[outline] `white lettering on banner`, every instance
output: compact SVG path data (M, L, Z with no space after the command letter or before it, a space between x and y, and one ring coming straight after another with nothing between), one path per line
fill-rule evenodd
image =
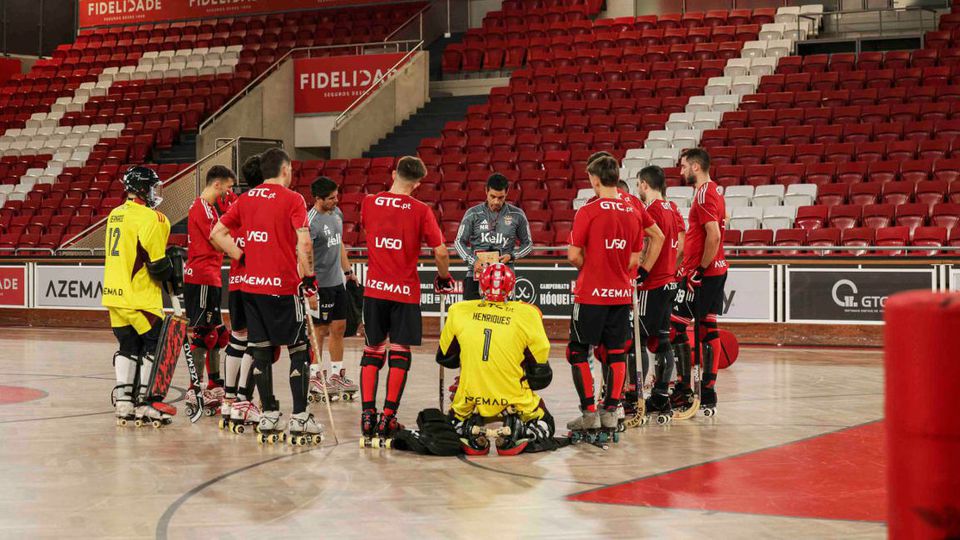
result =
M412 205L408 203L403 203L401 199L386 196L382 196L375 199L375 204L378 206L397 208L403 210L407 210L412 208Z
M255 4L257 0L189 0L189 7L193 8L200 7L204 7L225 6L239 4Z
M254 188L247 192L248 196L261 198L270 200L276 198L276 194L265 188Z
M622 250L626 248L626 241L623 239L612 238L614 239L607 239L605 243L606 249L611 249Z
M614 298L618 299L627 298L632 298L632 289L629 288L625 289L618 289L596 288L592 291L592 296L603 298Z
M372 72L367 69L358 69L351 71L336 71L328 73L324 72L300 73L299 90L311 90L338 89L370 86L375 80L385 78L386 72L380 68Z
M626 212L630 211L626 207L623 203L615 201L609 200L601 200L600 203L600 208L606 210L614 210Z
M15 278L5 278L0 280L0 290L15 290L19 289L19 280Z
M267 243L269 240L268 233L265 231L251 231L253 230L247 232L247 236L246 237L247 241L255 243Z
M375 242L376 248L381 248L393 250L402 250L403 243L401 239L377 237Z
M281 278L277 277L249 276L249 274L246 278L246 283L252 286L268 286L281 287Z
M411 294L411 290L410 286L384 282L379 280L367 279L366 286L376 290L397 294L407 295Z
M117 15L131 13L154 11L159 11L163 9L162 4L162 0L103 0L105 1L90 2L87 6L87 14L92 16Z

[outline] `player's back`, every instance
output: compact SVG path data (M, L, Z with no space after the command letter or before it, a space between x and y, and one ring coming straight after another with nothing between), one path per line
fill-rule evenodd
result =
M128 201L110 212L107 221L105 244L105 266L102 302L104 306L138 309L156 309L162 305L160 286L150 277L146 267L147 263L158 259L164 255L170 229L170 222L162 213L132 201Z
M540 314L536 307L520 302L499 303L475 300L456 303L450 307L448 321L461 349L461 387L468 397L510 401L528 395L530 391L527 385L517 385L524 375L522 364L529 356L531 361L545 361L549 353L549 342L546 337ZM482 414L489 416L497 414L507 403L478 403Z
M632 292L631 285L633 278L629 269L631 254L642 251L641 223L636 209L622 200L605 198L597 200L582 207L575 216L572 244L584 249L584 267L579 271L576 294L578 303L605 304L628 302Z
M718 223L720 241L713 262L707 270L705 275L718 275L726 272L727 265L722 241L725 229L725 219L726 215L725 202L718 185L709 180L699 187L695 192L689 213L688 221L689 225L686 232L684 254L684 271L690 271L699 265L704 251L706 234L705 223L714 222Z
M664 241L659 255L642 286L643 290L657 288L674 281L676 270L676 263L678 247L677 215L671 202L661 200L655 200L645 208L647 212L660 229L664 236Z

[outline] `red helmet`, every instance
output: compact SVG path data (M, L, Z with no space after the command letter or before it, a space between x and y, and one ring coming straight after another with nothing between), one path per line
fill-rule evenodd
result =
M514 272L506 265L502 263L496 263L488 266L483 270L480 276L479 283L482 297L487 301L494 302L506 302L514 290L516 279Z

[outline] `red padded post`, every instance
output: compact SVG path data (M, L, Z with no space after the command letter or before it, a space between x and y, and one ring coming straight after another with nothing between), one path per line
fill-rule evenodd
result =
M886 303L884 341L885 345L887 466L888 498L888 531L890 539L944 538L957 536L960 532L956 517L960 515L960 416L957 412L957 386L960 381L960 354L957 343L960 332L960 294L935 293L927 291L911 291L891 296Z

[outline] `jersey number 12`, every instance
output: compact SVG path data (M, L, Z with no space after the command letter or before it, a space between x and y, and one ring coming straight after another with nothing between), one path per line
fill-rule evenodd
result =
M112 240L112 246L110 251L110 255L115 257L120 255L117 248L119 243L120 237L120 228L113 228L108 231L109 238Z

